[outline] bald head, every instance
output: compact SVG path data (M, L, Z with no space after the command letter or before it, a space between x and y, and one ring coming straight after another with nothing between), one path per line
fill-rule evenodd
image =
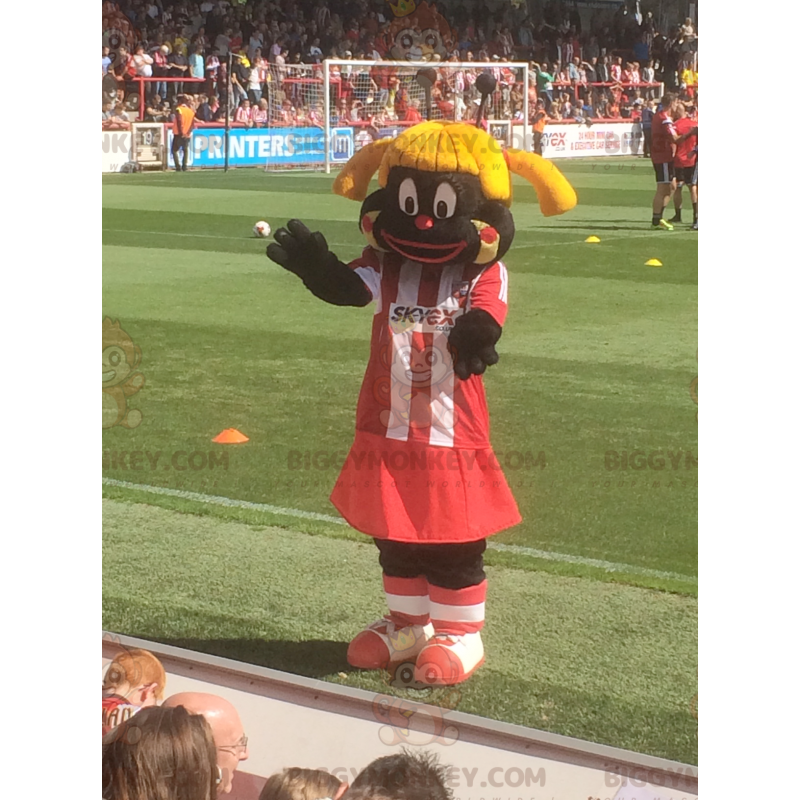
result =
M217 753L217 762L222 771L222 781L219 788L219 794L231 793L233 774L239 762L247 759L249 754L241 720L235 707L225 699L215 694L196 692L185 692L170 696L163 703L164 707L182 706L192 714L201 714L208 722L212 730Z

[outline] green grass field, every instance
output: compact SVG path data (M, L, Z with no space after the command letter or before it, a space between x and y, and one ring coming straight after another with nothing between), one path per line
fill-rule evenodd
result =
M368 354L371 310L327 307L264 256L265 243L251 237L253 222L263 218L276 227L295 215L324 232L332 249L345 261L361 253L356 204L330 194L331 176L240 170L104 176L104 315L116 320L141 350L145 387L127 402L144 416L137 428L112 427L103 433L105 533L104 627L374 690L384 687L379 675L352 673L343 661L346 643L362 624L382 613L378 564L368 539L338 523L327 497L338 473L335 463L294 461L292 454L346 451L352 440L356 401ZM486 666L462 688L461 710L696 763L696 721L690 711L696 688L697 409L689 388L697 373L697 235L684 224L671 233L650 230L653 171L644 159L558 163L579 193L579 206L564 217L544 219L529 185L517 181L513 210L518 234L508 256L510 313L499 347L501 361L485 375L494 442L525 521L494 538L491 552ZM245 445L213 445L212 437L233 426L251 438ZM664 263L659 269L644 265L653 257ZM600 244L583 243L591 233L600 237Z

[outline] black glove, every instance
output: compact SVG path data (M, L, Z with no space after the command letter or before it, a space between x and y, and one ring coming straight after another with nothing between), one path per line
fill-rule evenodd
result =
M453 357L455 374L462 380L466 380L473 374L482 376L487 366L494 365L500 360L494 346L501 336L502 328L489 313L481 309L474 309L461 316L457 317L453 328L449 335L448 346Z
M329 251L326 240L320 232L311 233L301 221L294 219L287 222L287 227L278 229L274 236L276 241L268 245L266 253L269 258L289 271L297 275L314 295L331 304L346 306L365 306L371 301L371 294L359 276Z

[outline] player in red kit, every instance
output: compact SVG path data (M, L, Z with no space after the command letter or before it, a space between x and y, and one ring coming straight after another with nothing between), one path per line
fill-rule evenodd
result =
M697 155L698 138L697 133L697 121L687 114L686 106L678 102L675 114L675 129L680 138L676 146L674 161L676 182L676 190L674 196L674 202L675 214L670 222L682 222L681 216L682 206L682 187L685 185L689 187L693 210L693 229L697 229L698 219Z
M655 170L657 187L653 202L652 228L656 229L673 230L673 225L663 219L663 213L676 188L674 159L676 144L689 137L685 134L678 134L672 116L678 103L675 94L667 93L662 98L661 109L653 116L652 129L651 158Z

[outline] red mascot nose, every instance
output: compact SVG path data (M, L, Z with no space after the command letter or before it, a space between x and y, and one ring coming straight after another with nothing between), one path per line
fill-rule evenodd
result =
M430 229L434 225L434 221L432 217L425 215L421 214L416 216L415 221L415 226L420 230L426 230Z

